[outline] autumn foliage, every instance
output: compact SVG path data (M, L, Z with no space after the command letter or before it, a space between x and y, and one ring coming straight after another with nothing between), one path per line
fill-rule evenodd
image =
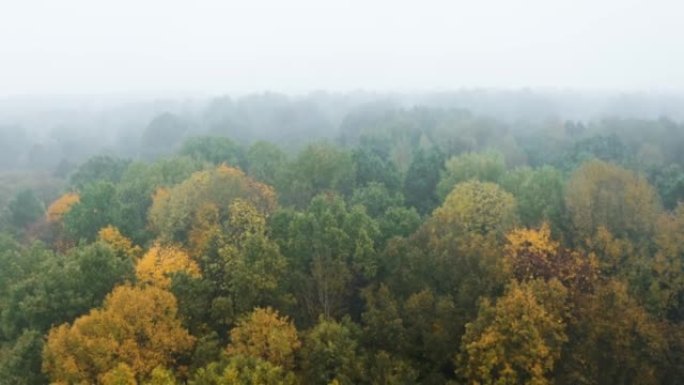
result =
M115 378L130 378L132 374L138 381L147 378L157 366L177 366L176 357L192 348L195 339L182 327L177 315L176 300L172 294L156 287L139 288L127 286L119 286L107 297L102 308L93 310L88 314L77 319L71 325L65 324L52 329L48 335L44 350L43 368L53 382L66 384L83 383L104 383Z

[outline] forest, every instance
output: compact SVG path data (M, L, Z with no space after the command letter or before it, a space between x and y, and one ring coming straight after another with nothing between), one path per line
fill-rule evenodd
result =
M411 385L620 385L681 384L684 380L684 121L684 117L658 113L651 98L620 96L589 99L524 92L507 94L467 92L418 96L316 93L300 97L266 94L216 98L200 103L180 100L28 113L0 121L0 384L203 385Z

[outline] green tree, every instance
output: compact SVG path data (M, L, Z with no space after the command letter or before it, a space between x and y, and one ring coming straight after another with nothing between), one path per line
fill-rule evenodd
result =
M341 385L349 385L357 383L363 374L355 328L349 321L340 323L322 318L316 326L306 335L302 350L302 365L303 377L306 384L315 385L327 385L335 381Z
M37 198L32 190L22 190L9 202L8 207L10 214L10 219L13 226L18 229L22 229L41 218L45 212L44 204Z
M484 153L468 153L453 157L446 161L444 170L440 180L437 186L437 193L441 200L445 198L455 185L474 179L483 182L489 182L498 183L506 171L506 166L503 158L500 154L493 152L488 152Z
M413 159L406 174L404 182L404 195L409 206L415 207L420 214L428 214L433 208L437 206L439 201L436 189L440 179L440 173L444 166L444 161L442 153L437 148L433 148L427 151L420 149L414 154Z
M193 137L186 140L182 145L179 154L216 165L225 164L234 167L238 167L244 170L246 166L246 157L243 148L228 138L220 137L200 136L202 137Z
M263 141L258 141L251 145L247 152L247 173L253 178L262 182L276 187L280 190L284 183L283 176L287 168L287 156L277 145Z
M288 174L288 186L283 186L282 190L284 203L304 208L314 196L325 191L335 191L347 196L353 192L355 172L353 160L349 153L341 150L328 143L317 143L309 145L300 152L294 162L289 165Z
M79 166L76 170L70 177L70 183L76 190L81 190L87 185L99 181L109 182L115 184L119 182L130 163L130 160L121 159L108 156L94 156Z

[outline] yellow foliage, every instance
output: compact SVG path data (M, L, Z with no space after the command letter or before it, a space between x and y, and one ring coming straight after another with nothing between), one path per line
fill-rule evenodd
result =
M506 238L508 242L506 249L506 253L509 255L514 255L524 251L543 254L552 254L558 252L559 243L552 240L551 237L551 232L548 223L544 223L539 229L516 229L507 234Z
M225 165L221 165L214 169L199 171L192 174L188 179L168 190L158 190L153 197L153 202L149 212L149 219L151 228L159 233L161 239L168 241L172 240L185 242L190 236L194 226L199 225L200 229L196 229L192 235L195 242L194 249L199 245L204 237L198 234L206 223L207 216L210 212L209 208L214 207L218 210L218 217L221 222L227 218L229 205L236 199L244 199L254 206L260 213L267 215L275 209L277 200L275 192L272 187L253 180L238 169L232 168Z
M504 264L507 271L520 281L529 280L540 278L547 280L555 277L568 287L582 291L589 291L596 280L597 269L597 261L593 254L583 254L561 248L559 243L552 239L550 228L545 222L539 229L516 229L507 234L506 238L508 242L505 247Z
M47 221L51 223L58 222L62 219L65 214L70 210L72 206L80 201L80 195L74 192L70 192L63 195L52 203L50 205L47 210Z
M118 228L111 225L101 229L98 233L98 239L107 244L117 251L133 259L137 258L141 254L142 250L139 246L133 244L131 240L121 234Z
M493 306L488 300L482 303L477 320L466 325L466 332L463 338L463 373L471 384L491 385L500 384L531 384L544 385L552 383L550 376L561 353L561 347L567 340L563 315L564 304L567 293L565 289L558 281L553 280L548 282L534 281L522 284L512 282L504 295Z
M137 385L134 372L127 364L123 363L119 363L117 366L103 375L101 377L100 383L103 385Z
M175 246L165 246L155 245L139 260L136 266L136 275L140 283L153 285L162 288L168 288L171 283L171 279L168 274L179 272L185 272L191 276L198 277L201 275L200 269L196 262L190 258L188 254L180 248Z
M72 325L66 324L53 328L48 334L43 351L43 370L53 382L75 384L84 383L93 384L110 379L125 378L128 370L132 371L138 381L149 376L153 369L159 366L174 367L176 356L190 350L194 343L194 338L183 328L177 317L177 305L175 297L167 291L152 286L144 287L118 286L105 299L103 308L93 310L88 314L76 319Z
M627 236L637 239L642 238L649 238L653 232L655 221L661 210L656 191L643 177L623 168L598 160L593 160L583 164L580 168L575 171L569 181L566 191L566 204L573 223L581 239L589 237L600 227L604 227L612 233L620 237Z
M218 207L212 203L206 203L199 207L198 211L195 213L195 217L188 235L188 240L190 247L191 255L201 255L212 239L220 235L221 230L219 212Z
M285 317L280 317L277 311L270 308L257 308L247 317L242 319L230 332L231 343L228 347L228 354L233 355L244 355L259 358L287 369L291 369L294 362L294 353L301 345L297 335L297 331L292 322Z

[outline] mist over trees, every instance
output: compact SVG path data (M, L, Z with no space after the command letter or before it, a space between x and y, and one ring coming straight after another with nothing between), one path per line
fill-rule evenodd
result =
M684 374L684 116L678 95L466 90L431 94L314 93L296 97L271 93L207 99L56 104L0 101L0 383L17 384L427 384L679 384Z

